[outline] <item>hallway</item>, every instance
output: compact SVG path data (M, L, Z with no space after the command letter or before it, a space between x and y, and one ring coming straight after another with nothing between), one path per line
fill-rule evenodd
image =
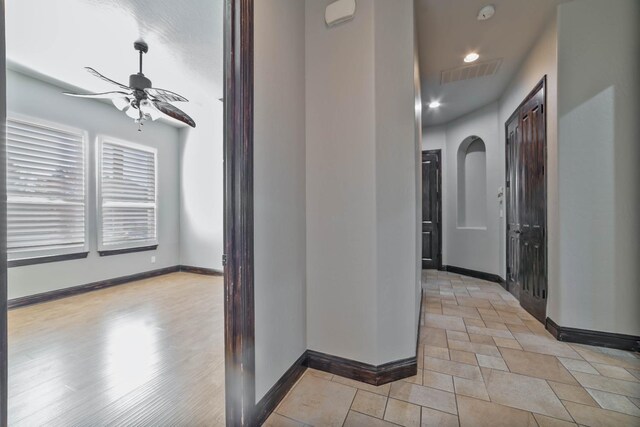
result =
M431 270L423 273L423 300L418 361L418 374L414 377L376 387L326 373L309 369L280 404L265 425L270 426L460 426L464 427L485 426L640 426L640 358L634 353L558 342L498 284L449 273Z

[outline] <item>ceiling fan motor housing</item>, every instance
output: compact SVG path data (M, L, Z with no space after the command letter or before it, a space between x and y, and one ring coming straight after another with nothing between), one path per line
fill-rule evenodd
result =
M152 86L150 79L146 78L142 73L138 73L130 75L129 83L129 87L135 90L143 90L147 88L151 88Z

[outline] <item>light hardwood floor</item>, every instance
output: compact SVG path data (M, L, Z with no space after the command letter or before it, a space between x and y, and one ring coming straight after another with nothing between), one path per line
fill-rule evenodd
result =
M183 273L174 273L42 304L16 309L9 311L9 424L26 426L179 425L199 426L224 425L224 369L223 278Z

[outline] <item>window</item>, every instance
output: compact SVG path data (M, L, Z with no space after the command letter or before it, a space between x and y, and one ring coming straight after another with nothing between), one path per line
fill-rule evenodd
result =
M98 140L98 178L99 183L98 194L98 248L101 255L107 255L144 249L154 249L157 245L157 231L156 226L157 216L156 166L157 152L154 148L101 136Z
M7 249L10 267L62 259L62 255L76 254L85 257L87 252L86 153L87 135L84 131L21 116L10 115L7 121Z

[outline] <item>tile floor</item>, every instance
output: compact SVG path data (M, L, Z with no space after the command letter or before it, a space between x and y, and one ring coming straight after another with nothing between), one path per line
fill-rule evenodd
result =
M376 387L315 370L307 371L267 421L265 426L460 426L464 427L487 426L515 427L520 426L640 426L640 356L634 353L558 342L531 316L521 308L517 300L497 284L444 272L428 271L423 279L424 294L417 376Z

